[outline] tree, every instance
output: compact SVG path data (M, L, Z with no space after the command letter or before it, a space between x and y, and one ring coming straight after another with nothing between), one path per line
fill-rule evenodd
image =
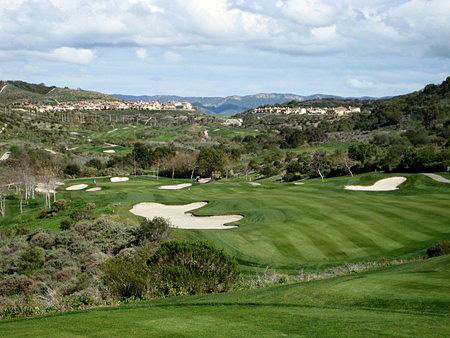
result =
M217 171L218 172L223 172L226 161L226 154L224 150L220 148L210 147L212 148L203 148L200 152L198 158L199 171L202 176L209 177L213 178L213 173Z

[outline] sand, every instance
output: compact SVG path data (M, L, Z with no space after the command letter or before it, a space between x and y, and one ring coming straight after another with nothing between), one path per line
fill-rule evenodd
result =
M166 205L158 203L146 202L134 205L130 212L134 214L148 219L152 219L155 217L162 217L167 219L172 223L172 227L182 229L222 229L220 230L237 228L237 226L225 226L225 224L241 220L243 217L239 215L206 216L195 216L187 211L198 209L208 204L205 202L198 202L185 205Z
M43 149L53 155L57 154L56 153L56 152L50 149Z
M168 185L164 185L159 187L159 189L164 190L177 190L185 188L192 186L192 184L190 183L183 183L185 184Z
M253 182L248 182L249 185L254 186L261 186L261 183Z
M368 191L392 191L398 189L399 185L406 181L406 177L389 177L391 178L382 179L374 183L373 185L369 186L345 186L346 191L347 190Z
M112 177L111 176L110 181L114 183L120 182L124 182L129 180L129 178L127 177Z
M47 193L47 192L52 194L56 192L55 191L54 189L50 189L45 185L47 184L42 183L38 183L35 189L36 192L41 193Z
M11 157L11 152L7 151L9 152L5 152L0 158L0 161L4 161L8 159L9 159L10 155Z
M211 181L211 178L202 178L198 179L197 183L201 183L202 184L207 183Z
M304 185L304 182L294 182L294 185Z
M109 154L115 153L115 150L103 150L103 153L111 153Z
M102 190L102 188L100 187L96 187L92 188L85 190L87 192L94 192Z
M66 188L67 191L73 191L82 190L88 187L88 185L86 184L79 184L77 185L73 185Z
M445 183L450 183L450 180L445 178L440 175L431 173L424 173L422 174L438 182Z

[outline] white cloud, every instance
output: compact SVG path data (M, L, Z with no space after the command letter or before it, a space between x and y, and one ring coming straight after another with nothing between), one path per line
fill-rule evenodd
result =
M149 57L147 51L143 48L139 48L135 50L135 53L138 58L145 61L149 59Z
M363 79L351 78L347 81L350 86L356 89L370 89L375 87L374 83L371 82Z
M87 64L91 62L95 58L95 54L92 50L88 49L79 48L63 47L55 49L47 55L51 58L61 61L78 64Z
M173 63L178 63L182 61L182 57L180 54L170 51L166 51L163 56L166 61Z
M234 46L244 45L248 48L259 49L292 54L316 54L349 53L358 55L391 53L401 55L436 55L450 58L450 1L436 0L375 0L363 2L359 0L207 0L73 0L10 0L7 5L0 7L0 50L16 50L25 49L37 51L54 50L58 58L66 60L92 60L94 54L82 50L112 46L150 49L154 47L165 47L170 53L177 53L177 47ZM67 50L55 51L63 47L75 48L78 52Z

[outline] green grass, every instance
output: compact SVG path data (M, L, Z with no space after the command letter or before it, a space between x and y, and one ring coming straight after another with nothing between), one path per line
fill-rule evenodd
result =
M328 336L391 336L444 337L450 335L449 315L450 303L450 255L362 274L356 274L327 280L220 294L162 299L146 303L30 319L9 320L0 323L0 336L17 337L68 337L79 336L101 337L122 336L143 337L147 336L186 337L214 336L219 337Z
M23 215L17 214L17 208L12 201L8 201L8 216L0 221L0 226L11 226L17 224L32 228L57 228L59 224L73 209L80 208L87 202L96 202L97 214L108 213L120 220L138 221L128 210L135 204L144 201L174 204L209 201L207 206L194 212L199 215L230 214L241 214L245 217L238 222L239 228L232 230L176 230L176 237L187 239L206 239L235 256L243 269L250 271L270 267L292 273L305 269L314 269L346 262L374 260L381 256L391 258L423 255L425 249L436 242L450 237L450 186L436 182L422 175L404 174L408 179L399 190L390 192L371 192L349 191L342 189L346 184L369 184L389 175L374 173L349 177L329 178L323 183L319 180L310 180L301 186L269 180L260 181L263 186L253 187L243 180L223 180L206 184L196 184L189 190L165 191L156 189L159 185L177 183L183 181L145 177L132 178L129 182L111 183L106 179L97 179L97 185L104 187L101 192L90 193L82 191L68 192L62 190L58 196L72 201L72 208L60 216L47 220L38 220L36 216L43 202L33 208L26 209ZM66 181L67 185L85 182L92 184L92 180Z

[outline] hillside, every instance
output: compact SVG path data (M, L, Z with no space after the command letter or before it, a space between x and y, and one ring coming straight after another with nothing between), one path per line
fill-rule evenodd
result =
M84 336L172 336L195 337L206 335L235 337L246 336L264 337L283 336L389 336L445 337L450 334L448 324L448 311L450 304L450 290L449 286L450 256L440 257L388 268L378 271L300 284L296 284L206 296L191 296L165 299L137 305L132 305L23 320L11 320L0 323L0 335L13 337Z
M26 101L43 103L59 101L70 101L93 100L97 99L116 100L115 98L98 92L79 89L60 88L53 86L47 86L44 84L34 84L21 81L0 81L0 105Z
M296 101L300 101L327 98L338 98L335 96L329 95L317 94L306 96L291 94L263 93L258 94L241 96L236 95L224 97L183 97L170 95L138 96L114 94L112 96L122 100L141 101L159 101L163 102L168 101L183 101L190 102L204 112L214 114L233 114L245 111L263 105L271 105L295 100Z

